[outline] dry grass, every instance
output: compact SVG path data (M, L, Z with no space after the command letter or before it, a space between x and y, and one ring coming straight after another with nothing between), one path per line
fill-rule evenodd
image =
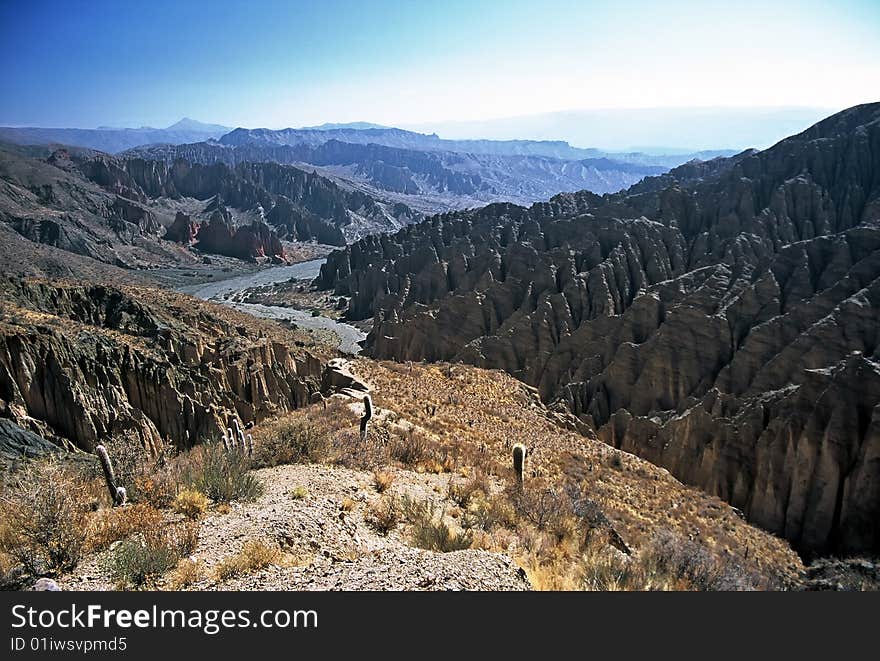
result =
M364 519L384 535L406 524L402 531L413 545L438 551L477 547L510 553L526 570L537 589L760 589L778 586L778 577L789 578L802 565L785 543L743 522L725 503L679 483L659 468L557 426L535 402L535 394L507 375L467 367L419 366L412 370L394 364L357 361L356 367L376 388L372 397L384 416L374 422L365 441L358 436L358 415L346 402L331 397L326 410L315 405L259 426L254 433L261 465L300 461L318 461L374 471L371 482L382 496L365 507ZM123 508L100 508L108 497L95 489L96 473L78 474L35 462L28 471L54 471L49 488L9 484L3 491L0 550L8 572L27 561L30 571L63 571L73 566L85 550L105 549L118 540L110 566L120 585L143 587L173 569L169 584L184 587L199 581L204 572L180 560L195 543L195 526L160 535L167 517L156 507L169 508L197 519L202 506L185 489L189 487L219 502L215 510L221 514L231 499L257 497L261 488L244 457L231 457L218 445L197 448L176 458L130 460L126 449L116 445L114 462L134 487L135 505ZM430 501L395 500L390 493L398 469L459 474L436 479L436 491L451 509ZM265 542L255 541L222 562L218 571L228 577L292 559ZM529 446L524 489L516 490L510 466L510 446L519 441ZM340 504L345 512L357 506L349 497ZM293 489L291 498L309 497L305 490ZM40 539L26 535L25 530L44 532ZM616 549L622 542L631 556Z
M90 551L100 551L109 548L114 542L128 538L136 534L162 528L165 524L165 520L161 512L151 505L141 503L123 507L103 509L96 513L92 518L90 523L88 540Z
M191 520L197 520L204 514L209 505L209 499L199 491L192 489L183 489L176 497L171 506L173 510Z
M86 549L89 492L85 485L57 461L50 460L30 463L7 484L0 500L0 520L4 521L0 533L0 551L24 567L25 571L33 575L43 575L73 569Z
M344 497L340 505L340 509L344 512L350 512L354 510L357 505L357 501L349 497Z
M376 470L373 474L373 484L377 492L381 494L387 491L392 485L395 478L394 474L386 470Z
M419 548L443 553L467 549L473 545L473 533L470 529L455 530L445 522L445 512L438 509L432 500L415 501L405 496L400 503L404 517L411 526L410 533L410 543Z
M400 521L400 514L398 505L396 500L386 495L369 506L365 519L368 524L381 534L386 535L397 527Z
M215 569L215 576L217 580L225 580L229 578L255 572L274 564L281 564L284 557L280 549L275 545L271 545L262 540L248 540L239 552L223 559Z
M451 480L448 485L447 490L447 496L461 508L466 509L476 497L487 497L491 492L491 488L489 484L488 478L483 472L478 469L469 479L463 481L459 480Z
M443 452L462 474L479 470L489 479L513 485L510 448L520 442L528 447L525 490L519 498L514 491L488 494L477 488L471 496L463 482L451 482L447 496L462 508L461 524L489 534L493 548L515 553L527 563L526 545L534 547L539 557L529 563L537 572L559 577L558 585L615 585L611 580L583 580L585 566L599 562L591 556L585 562L581 548L590 530L603 539L613 539L613 531L637 554L653 547L655 540L667 533L698 544L716 562L746 576L756 588L764 588L794 580L803 565L787 543L745 522L725 502L683 485L658 467L556 425L538 402L537 393L503 372L482 370L462 365L406 365L362 359L354 362L354 371L374 384L374 403L411 423L433 447L437 457ZM687 580L669 585L699 586L700 581ZM576 485L570 494L560 493L566 483ZM640 582L620 579L620 586L636 585Z
M206 577L204 563L200 560L193 558L183 558L178 563L169 576L168 587L172 590L182 590L202 580Z

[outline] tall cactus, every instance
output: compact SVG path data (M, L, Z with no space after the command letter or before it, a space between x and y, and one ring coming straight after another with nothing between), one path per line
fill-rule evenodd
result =
M127 494L125 489L116 483L116 479L107 449L102 445L98 445L95 450L100 460L108 490L110 494L114 506L125 505L127 498Z
M236 436L236 440L237 444L242 451L245 451L246 441L245 436L239 422L237 418L233 418L233 425Z
M524 479L524 472L527 449L523 444L518 443L513 446L512 453L514 470L519 486L522 487Z
M364 414L360 421L360 437L362 442L366 440L368 428L368 426L373 414L373 408L370 395L365 395L363 399L364 407Z

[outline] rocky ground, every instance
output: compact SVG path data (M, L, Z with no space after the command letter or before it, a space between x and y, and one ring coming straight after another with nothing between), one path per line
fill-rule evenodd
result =
M317 291L312 288L310 280L298 280L293 279L284 283L250 288L244 292L241 297L242 302L284 307L289 307L302 310L316 311L322 315L334 319L341 319L346 303L345 298L339 299L324 291Z
M372 485L372 473L317 465L287 465L256 471L267 490L255 503L234 503L228 513L214 512L201 521L198 547L191 557L202 565L205 577L189 586L192 590L517 590L530 589L524 573L506 555L478 550L437 553L409 546L402 532L393 531L383 537L365 522L366 505L380 497ZM283 550L283 560L255 573L221 580L210 578L220 561L240 551L246 541L260 539ZM449 475L425 475L403 470L395 472L395 481L390 490L397 495L406 494L416 499L433 498L442 506ZM102 566L102 553L81 564L75 572L57 581L63 590L107 590L115 588Z

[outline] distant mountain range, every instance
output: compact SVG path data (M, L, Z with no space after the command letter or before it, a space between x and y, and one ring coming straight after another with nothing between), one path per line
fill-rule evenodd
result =
M310 168L349 191L405 205L424 214L474 207L493 202L526 204L547 199L559 193L586 190L599 194L613 193L693 159L705 160L734 153L726 150L671 154L619 153L573 147L566 141L512 140L447 140L438 136L362 122L276 130L261 128L227 128L186 118L166 128L113 129L0 128L0 141L20 145L71 145L134 158L172 162L181 158L200 165L272 162Z
M20 145L44 145L55 144L89 148L110 153L117 153L140 145L160 143L173 144L180 144L218 138L230 131L229 127L211 124L205 124L189 118L185 118L166 128L143 127L139 128L121 128L101 127L94 129L63 128L15 127L0 127L0 141Z
M252 144L281 145L320 145L331 139L353 144L372 144L421 151L440 151L501 156L541 156L565 160L576 160L605 158L617 161L670 168L696 158L707 160L718 156L733 155L735 150L709 150L698 152L679 150L672 153L611 152L592 148L577 148L562 140L498 140L476 139L454 140L440 138L436 133L428 134L396 128L381 127L365 123L346 125L326 124L319 127L291 128L276 130L262 128L254 129L237 128L219 139L222 144L233 146Z
M747 148L765 148L790 135L800 132L840 108L798 107L687 107L683 108L628 108L576 110L476 121L431 122L405 127L412 130L439 134L460 139L480 138L502 141L514 138L543 141L563 138L573 144L588 145L611 151L637 151L650 153L675 154L711 149L729 149L737 152Z

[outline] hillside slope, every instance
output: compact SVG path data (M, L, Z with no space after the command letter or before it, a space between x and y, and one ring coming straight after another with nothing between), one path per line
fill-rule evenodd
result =
M803 585L804 566L785 542L746 523L733 508L673 479L666 470L558 426L562 419L542 406L531 389L502 373L461 366L404 366L362 359L338 367L337 376L352 371L355 380L326 400L257 424L254 433L258 469L252 473L265 489L254 501L212 506L197 523L198 541L183 564L189 578L181 585L179 568L157 578L162 589L432 590L613 589L794 589ZM112 589L115 583L107 568L114 547L91 554L58 580L63 589ZM510 446L519 440L530 443L523 491L518 493L510 466ZM376 413L365 439L359 439L362 388L369 388ZM289 464L293 448L307 448L308 458ZM180 515L166 511L167 525L178 525ZM455 538L433 537L444 524ZM235 571L227 569L235 561L244 565ZM193 461L184 453L177 461Z
M669 468L678 477L734 504L752 521L791 540L804 553L880 549L880 439L877 423L880 383L877 329L880 306L880 103L846 110L767 150L681 167L616 195L602 197L582 192L531 206L495 205L477 211L437 216L389 237L371 237L332 255L315 284L349 297L348 318L374 318L368 346L373 356L401 360L453 360L504 370L538 388L543 399L571 413L607 442Z

